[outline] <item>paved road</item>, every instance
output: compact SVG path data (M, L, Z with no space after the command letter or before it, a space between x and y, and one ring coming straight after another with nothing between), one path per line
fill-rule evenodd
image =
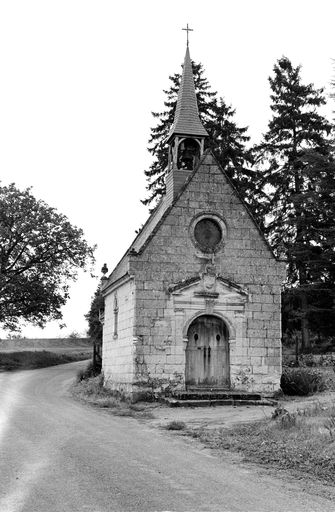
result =
M234 511L320 511L335 510L335 505L328 500L306 494L296 484L290 485L270 476L262 476L253 469L226 461L220 460L196 444L153 428L148 424L129 418L114 417L105 411L95 410L73 401L66 391L81 362L39 370L0 374L0 512L42 512L205 511L213 512Z

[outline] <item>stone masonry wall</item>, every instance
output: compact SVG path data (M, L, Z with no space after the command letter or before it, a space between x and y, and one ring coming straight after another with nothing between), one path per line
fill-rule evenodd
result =
M281 370L280 293L285 273L284 265L275 260L266 243L230 184L209 154L151 240L139 255L130 257L130 271L135 274L137 295L134 330L136 355L135 381L139 384L150 381L153 387L183 387L186 339L185 328L191 314L206 314L205 302L197 312L186 304L176 307L168 291L169 286L194 277L204 271L206 261L193 244L189 231L191 223L195 216L202 213L218 214L224 221L227 231L224 247L216 254L214 263L217 274L247 289L248 298L242 311L230 312L231 329L237 333L234 343L231 347L231 387L248 390L271 391L278 389ZM224 307L219 300L210 307L212 312L224 317Z
M103 356L103 366L102 370L104 375L106 385L113 389L117 389L123 392L127 393L131 391L134 377L134 345L133 341L134 323L134 300L135 294L133 281L129 280L110 293L105 298L105 322L103 328L103 344L102 348ZM115 295L117 295L117 304L118 308L117 321L117 335L114 334L115 316Z

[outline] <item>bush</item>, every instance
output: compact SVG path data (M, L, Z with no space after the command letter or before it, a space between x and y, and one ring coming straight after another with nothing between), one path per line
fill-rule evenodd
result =
M78 371L77 376L77 381L80 382L83 380L87 380L91 378L91 377L95 377L99 375L101 372L101 368L95 365L94 365L92 361L90 361L85 369L82 369Z
M186 424L184 422L180 421L170 421L165 427L166 430L183 430L186 428Z
M281 388L286 395L295 395L304 396L313 393L326 390L326 386L324 378L321 372L311 368L299 367L297 368L285 368L281 377Z

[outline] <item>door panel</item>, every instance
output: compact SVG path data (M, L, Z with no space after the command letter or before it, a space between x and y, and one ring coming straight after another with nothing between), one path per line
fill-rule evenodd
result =
M208 386L228 386L229 381L228 342L228 334L226 326L222 320L213 316L205 315L196 319L191 325L188 331L188 342L186 350L186 363L185 376L187 385Z

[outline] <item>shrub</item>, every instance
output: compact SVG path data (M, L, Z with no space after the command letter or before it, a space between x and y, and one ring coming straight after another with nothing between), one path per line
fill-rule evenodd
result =
M80 382L83 380L86 380L92 377L94 377L98 376L101 372L101 368L98 367L94 365L92 361L90 361L87 366L87 367L78 371L77 376L77 381Z
M295 395L304 396L313 393L322 391L326 389L326 386L324 378L321 372L311 368L299 367L297 368L285 368L281 377L281 387L284 393L288 395Z
M186 424L184 422L180 421L171 421L165 426L166 430L183 430L186 428Z
M105 397L110 398L107 391L104 387L103 376L101 373L100 375L82 380L77 382L77 386L74 386L75 391L80 395L99 397Z

